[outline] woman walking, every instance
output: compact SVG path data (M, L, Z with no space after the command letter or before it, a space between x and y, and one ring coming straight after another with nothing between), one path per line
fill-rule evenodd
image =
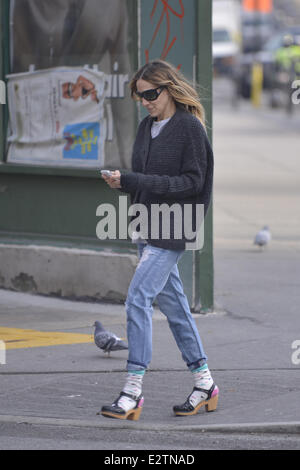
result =
M151 230L151 207L155 204L180 205L183 225L185 205L192 206L192 225L195 226L195 211L196 205L202 204L206 215L211 197L213 179L213 154L206 134L204 111L196 92L181 73L166 61L156 60L145 65L135 74L130 84L132 98L139 100L149 113L139 126L132 154L132 171L121 173L115 170L110 177L102 176L109 186L131 194L131 203L140 203L147 207L149 213L147 239L140 238L137 242L140 261L130 284L126 301L127 323L127 332L129 351L126 382L119 396L111 405L102 407L101 414L108 417L135 420L139 419L143 404L142 385L144 375L152 356L152 304L156 298L160 310L167 316L167 320L183 358L194 379L194 388L184 403L173 407L175 415L194 415L204 404L209 412L217 408L219 389L214 383L207 365L207 358L196 325L192 316L179 274L177 264L186 247L187 239L183 233L180 239L175 232L179 227L171 226L169 238L163 237L162 220L154 237Z

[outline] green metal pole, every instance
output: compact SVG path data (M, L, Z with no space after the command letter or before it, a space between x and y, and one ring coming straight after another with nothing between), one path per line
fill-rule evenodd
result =
M3 57L4 53L4 41L3 26L4 22L3 17L3 4L4 3L0 2L0 80L4 79L4 69L3 65L4 59ZM0 163L2 159L3 143L3 133L4 127L3 123L4 109L4 105L0 103Z
M197 36L198 40L197 61L197 81L200 85L200 96L206 112L208 137L212 143L212 0L198 0L197 5ZM194 292L195 306L194 311L204 313L214 310L214 280L213 257L213 209L212 202L205 218L204 241L204 245L203 249L199 251L195 251L194 258L194 267L195 271L194 280Z
M9 43L9 9L10 7L9 0L1 0L0 11L0 57L1 62L0 67L0 79L6 81L5 78L6 74L8 74L10 70L9 58L10 54ZM0 162L4 160L5 146L7 130L8 120L8 108L7 103L5 106L1 104L0 119L1 117L0 128Z

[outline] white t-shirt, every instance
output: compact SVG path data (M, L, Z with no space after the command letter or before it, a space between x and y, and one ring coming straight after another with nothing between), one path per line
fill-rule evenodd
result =
M152 138L154 138L158 136L162 129L167 123L171 118L168 118L163 120L157 121L153 121L151 129L151 134Z

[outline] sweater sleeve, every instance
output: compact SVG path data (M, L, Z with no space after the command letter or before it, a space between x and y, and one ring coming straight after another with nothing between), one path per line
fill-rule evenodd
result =
M129 185L125 185L121 183L123 177L124 180L126 174L127 175L136 174L127 170L123 172L122 169L120 173L121 173L120 180L121 188L118 188L118 190L124 193L134 193L136 189L131 190L129 189Z
M130 194L133 197L138 187L137 185L133 185L129 183L130 177L131 179L133 174L134 175L139 174L134 172L130 172L130 170L120 170L121 176L120 175L120 180L121 188L119 188L119 191ZM137 143L140 137L143 133L144 132L144 128L148 120L148 117L145 117L139 125L137 132L137 134L133 148L132 155L132 160L133 160L135 152L137 151L138 145ZM128 181L128 184L125 183L125 181Z
M130 172L121 176L121 183L122 189L129 192L133 192L139 189L145 189L150 192L161 196L180 199L200 194L204 186L206 174L209 145L204 129L200 128L200 122L198 126L193 126L188 130L187 139L188 143L185 149L182 163L181 174L177 176L159 175Z

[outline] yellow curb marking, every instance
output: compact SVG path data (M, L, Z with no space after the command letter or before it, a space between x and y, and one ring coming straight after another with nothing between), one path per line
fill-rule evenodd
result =
M87 334L78 334L58 332L48 332L24 329L1 327L0 325L0 340L4 341L6 349L15 349L61 345L85 343L90 343L94 341L93 335Z

